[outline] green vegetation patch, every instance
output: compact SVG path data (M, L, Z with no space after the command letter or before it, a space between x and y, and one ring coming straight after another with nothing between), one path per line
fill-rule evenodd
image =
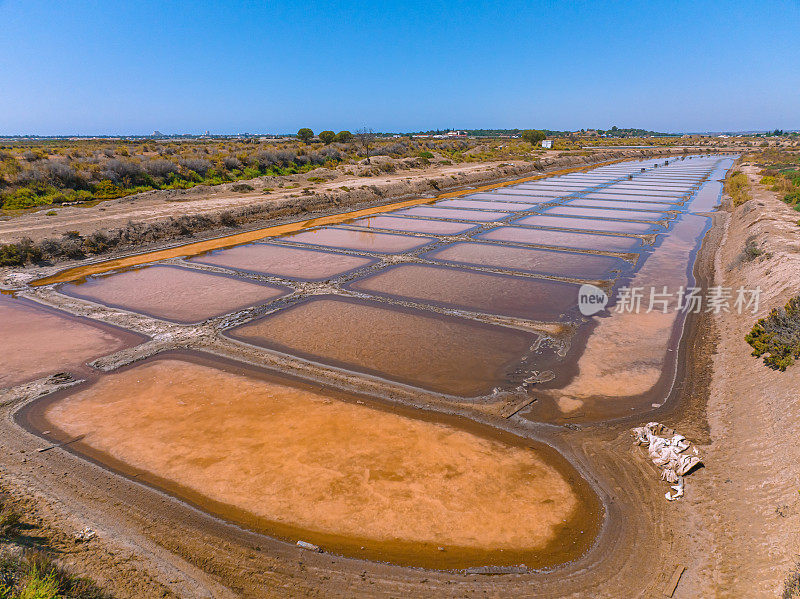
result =
M774 370L784 371L800 357L800 296L795 296L782 308L774 308L768 316L757 321L750 333L745 336L746 342L753 347L752 355L756 357L763 357L763 361L766 366Z

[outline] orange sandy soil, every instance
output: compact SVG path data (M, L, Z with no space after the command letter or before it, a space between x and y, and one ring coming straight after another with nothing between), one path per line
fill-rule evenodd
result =
M513 446L442 425L332 399L323 394L230 372L170 357L103 377L91 386L51 405L44 414L49 424L73 437L87 435L82 443L139 471L147 472L209 500L245 512L248 525L319 543L331 550L343 545L346 552L363 557L435 564L439 545L447 551L440 560L455 566L461 557L467 565L541 558L540 554L558 535L560 527L578 512L588 510L564 476L533 449ZM421 545L401 550L396 546L409 543ZM469 555L475 549L486 551L488 555Z

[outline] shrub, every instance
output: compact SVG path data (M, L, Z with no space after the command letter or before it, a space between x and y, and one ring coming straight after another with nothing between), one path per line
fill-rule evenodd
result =
M750 199L748 176L740 171L730 171L727 177L724 186L725 191L732 199L734 207L741 205Z
M434 158L434 154L428 151L422 151L418 153L418 157L430 160L430 159Z
M789 300L785 307L773 309L768 316L757 321L750 333L745 336L746 342L753 347L752 355L756 357L763 357L763 361L766 366L774 370L785 371L800 355L800 296L795 296Z
M241 169L243 165L240 159L236 157L229 156L229 157L224 158L222 163L225 169L232 170Z
M318 137L322 141L327 145L333 142L336 138L336 134L332 131L327 130L319 133Z
M109 595L88 579L76 576L60 566L46 552L35 550L28 550L18 557L6 557L0 560L0 598L5 599L111 599Z
M798 561L784 580L784 588L782 596L782 599L800 599L800 561Z
M190 171L193 171L201 176L205 176L208 171L212 169L213 165L210 161L198 158L191 158L179 161L181 165Z
M255 189L252 185L245 183L237 183L231 186L231 190L236 192L243 193L251 192Z
M228 227L233 227L237 225L237 222L234 213L231 211L222 211L218 216L218 218L220 225Z
M21 515L14 509L3 502L0 505L0 538L5 537L14 537L19 531L20 526L22 522Z
M150 175L156 177L166 178L172 173L177 173L179 169L178 165L169 160L161 159L154 159L144 163L143 168Z
M788 193L784 196L783 201L791 205L797 205L800 201L800 191L796 191Z
M765 253L763 249L758 246L754 240L748 240L743 251L742 261L751 261L761 256Z

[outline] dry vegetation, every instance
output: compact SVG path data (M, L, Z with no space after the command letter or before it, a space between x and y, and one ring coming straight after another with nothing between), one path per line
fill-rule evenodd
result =
M414 140L402 138L375 139L365 143L356 136L351 142L321 141L274 140L262 141L255 139L155 141L139 140L41 140L16 142L0 146L0 207L6 214L42 206L102 201L156 189L185 189L200 185L210 186L267 176L289 175L356 162L372 156L408 157L407 169L430 163L451 163L530 158L540 151L522 140L507 140L503 143L461 139L447 140ZM373 175L395 171L398 167L392 163L375 165ZM242 183L241 191L249 191Z
M39 539L25 536L25 524L21 515L11 503L7 496L0 494L0 599L111 599L108 595L88 579L76 576L59 565L43 547L38 546Z

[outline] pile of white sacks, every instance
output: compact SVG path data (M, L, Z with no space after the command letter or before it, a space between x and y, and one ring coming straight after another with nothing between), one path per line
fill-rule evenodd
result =
M661 479L673 484L672 488L675 494L668 492L664 495L669 502L683 496L684 491L684 481L683 477L701 463L697 449L681 435L677 434L660 423L651 422L644 426L634 428L632 432L636 445L647 445L650 458L661 471Z

